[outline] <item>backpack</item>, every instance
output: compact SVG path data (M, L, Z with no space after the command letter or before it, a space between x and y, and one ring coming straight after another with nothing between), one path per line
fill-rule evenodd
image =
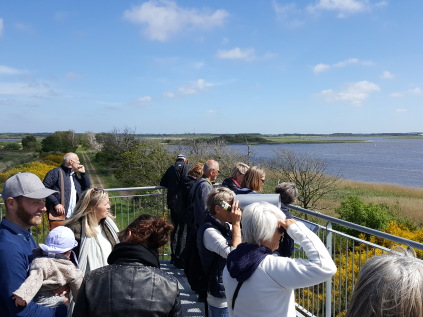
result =
M209 277L208 272L203 271L203 266L201 260L199 250L197 244L197 236L199 233L199 228L194 226L187 235L185 253L185 259L184 272L186 276L191 289L199 295L199 298L207 298L208 283ZM201 229L202 233L208 226L202 227Z

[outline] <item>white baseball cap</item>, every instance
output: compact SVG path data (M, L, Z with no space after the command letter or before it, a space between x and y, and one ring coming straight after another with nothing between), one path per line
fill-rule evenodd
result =
M40 248L44 251L48 253L53 253L55 254L64 253L76 247L78 243L75 239L74 233L70 228L62 226L58 226L51 231L48 235L45 244L39 244Z

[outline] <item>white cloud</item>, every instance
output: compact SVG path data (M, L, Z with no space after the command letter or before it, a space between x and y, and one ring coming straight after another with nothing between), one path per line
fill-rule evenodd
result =
M256 58L254 49L241 49L237 47L229 50L219 50L217 54L217 57L223 59L241 59L247 61L252 61Z
M395 98L399 98L404 96L404 94L399 92L393 92L395 93L391 93L390 96Z
M414 88L413 88L406 91L398 92L394 92L389 95L391 97L395 98L399 98L408 96L413 95L421 95L422 93L422 89L418 87Z
M317 64L317 65L313 67L313 72L315 73L319 73L327 70L330 69L331 66L326 64Z
M370 94L374 92L380 91L379 86L375 84L368 81L361 81L359 82L351 83L342 91L337 92L330 89L322 91L317 95L323 97L327 101L333 102L334 101L348 101L353 105L358 106L369 97Z
M224 45L228 44L229 43L229 39L225 37L222 39L222 40L221 44Z
M83 77L81 74L74 73L72 72L68 72L68 74L67 72L65 76L66 78L66 79L70 80L74 80L79 79Z
M0 36L4 35L3 34L4 26L3 20L4 19L0 18Z
M179 88L178 91L179 93L184 95L191 94L197 94L207 89L207 88L215 86L215 84L207 82L203 79L197 79L195 82L187 84Z
M316 73L320 73L328 70L331 68L342 68L352 64L355 64L365 66L371 66L375 64L371 61L362 61L357 58L349 58L349 59L335 63L331 65L321 63L314 66L313 68L313 72Z
M304 24L304 23L301 18L300 18L303 14L301 10L297 9L296 5L293 3L285 5L281 5L274 0L272 2L272 6L276 14L277 18L289 27L298 27Z
M413 95L420 95L422 93L422 89L420 88L413 88L415 89L410 89L408 92Z
M2 65L0 65L0 75L17 75L22 74L27 72L28 71L21 70L14 68Z
M15 23L14 26L16 29L22 32L31 32L32 30L31 26L23 23Z
M394 75L388 71L384 71L380 77L380 78L385 79L391 79L395 77L395 75Z
M163 95L167 98L175 98L176 96L176 94L172 92L165 92Z
M45 83L33 81L29 83L19 82L11 82L7 83L7 82L0 83L0 95L18 96L43 97L49 97L57 93L51 88L49 84Z
M144 96L144 97L137 98L136 101L137 102L141 103L150 102L152 101L152 97L148 96Z
M360 1L358 0L319 0L316 4L307 6L307 10L312 13L320 11L333 11L337 12L337 17L342 18L352 14L358 13L370 10L371 8L367 0Z
M401 113L407 112L407 109L401 108L399 108L394 111Z
M174 1L162 0L151 0L129 10L125 11L123 16L126 21L145 26L144 32L151 40L166 41L172 36L178 33L186 30L209 29L222 26L230 14L224 10L215 10L217 11L191 9L180 7Z

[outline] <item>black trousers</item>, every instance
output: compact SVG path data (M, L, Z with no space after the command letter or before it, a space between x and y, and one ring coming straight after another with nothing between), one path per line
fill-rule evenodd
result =
M186 242L187 232L187 227L186 220L183 214L183 210L178 210L170 209L171 220L174 226L174 229L171 235L171 263L175 266L179 268L184 268L184 258Z

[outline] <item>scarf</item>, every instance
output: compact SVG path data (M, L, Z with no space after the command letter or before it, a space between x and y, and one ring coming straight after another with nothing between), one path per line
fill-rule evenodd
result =
M257 245L245 243L240 243L238 247L229 254L227 258L227 268L229 272L231 277L236 279L239 282L243 282L247 280L255 271L264 258L268 255L273 253L270 249L266 247Z
M157 250L153 250L142 244L130 242L116 244L108 258L108 263L111 264L118 262L122 260L133 262L139 262L146 266L160 268L160 264L158 255Z
M85 234L84 226L82 226L81 240L81 244L79 258L79 268L86 274L93 270L107 265L107 262L104 260L103 251L100 246L100 244L97 237L87 237ZM114 240L118 243L118 239L117 235L118 229L115 223L111 219L107 217L104 222L104 224L109 230L112 234Z

